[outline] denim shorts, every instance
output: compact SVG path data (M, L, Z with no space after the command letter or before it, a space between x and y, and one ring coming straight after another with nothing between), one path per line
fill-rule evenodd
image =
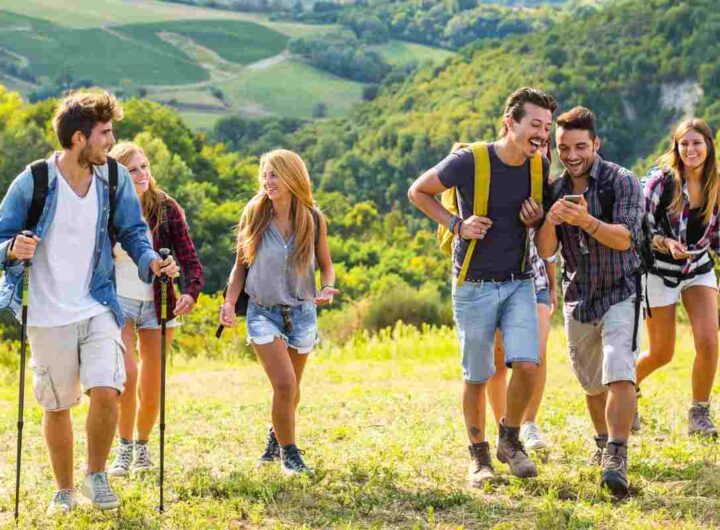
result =
M288 347L296 350L300 354L310 353L317 341L317 312L314 300L307 301L298 306L262 306L255 303L251 299L248 304L246 319L248 337L247 340L249 344L263 345L268 344L277 338L283 339Z
M160 329L161 327L156 314L154 301L141 301L118 296L118 300L126 319L134 324L137 329ZM175 318L166 322L166 328L174 328L180 325Z
M462 358L463 379L472 383L481 383L487 381L495 372L494 351L495 331L499 328L501 332L506 365L511 368L513 362L532 362L539 365L539 342L536 297L533 280L528 279L502 282L464 282L460 287L453 283L453 298L454 316L457 327Z
M552 304L550 296L550 292L548 288L545 288L536 292L536 304L543 304L549 307L552 307Z

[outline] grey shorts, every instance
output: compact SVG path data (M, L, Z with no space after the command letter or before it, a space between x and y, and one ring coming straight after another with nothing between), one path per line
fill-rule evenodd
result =
M119 328L113 313L108 311L91 318L67 325L56 327L28 327L28 338L32 354L30 363L34 372L33 387L36 399L43 409L50 411L66 410L79 403L82 395L81 384L86 392L95 387L108 387L116 389L120 394L123 390L126 376L123 357L124 349Z
M597 395L606 391L608 384L620 381L629 381L636 382L636 362L640 347L642 326L640 321L638 328L638 346L635 351L632 350L635 310L635 296L613 305L602 318L588 323L582 323L571 317L572 306L566 305L564 309L564 315L569 357L575 374L587 395Z

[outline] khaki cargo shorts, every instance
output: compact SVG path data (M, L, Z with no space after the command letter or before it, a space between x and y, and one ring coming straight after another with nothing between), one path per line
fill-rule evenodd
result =
M34 394L39 404L47 411L56 411L68 409L78 404L82 396L81 384L87 394L90 389L98 387L111 387L122 393L126 377L123 357L124 347L121 338L121 333L113 313L108 311L94 317L64 326L54 327L28 327L27 333L32 354L30 363L34 373L33 382Z
M635 298L634 296L610 307L603 317L592 322L584 323L575 320L572 315L572 307L565 306L564 313L568 352L574 373L587 395L599 395L606 391L608 384L620 381L631 381L636 384L636 362L640 347L641 339L642 322L638 323L637 350L632 350L635 310Z

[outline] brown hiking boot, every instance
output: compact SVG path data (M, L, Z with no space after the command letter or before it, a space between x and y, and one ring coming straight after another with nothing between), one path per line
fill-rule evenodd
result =
M711 420L710 413L710 403L702 404L698 403L690 407L689 412L689 419L688 432L690 436L696 434L703 437L717 437L718 433L718 430Z
M486 441L479 443L474 443L468 447L472 460L468 466L467 481L469 487L480 488L484 482L494 478L494 470L492 466L489 443Z
M504 418L499 425L497 457L501 462L508 464L512 474L520 478L527 478L537 476L537 468L533 461L529 459L522 443L519 438L519 427L513 428L504 426Z
M607 444L608 439L607 435L601 435L599 436L595 436L594 439L597 447L593 455L590 460L589 464L596 466L602 466L602 460Z
M609 489L614 499L619 500L626 498L629 494L629 485L627 475L627 447L625 443L609 442L608 443L603 456L602 465L601 485Z

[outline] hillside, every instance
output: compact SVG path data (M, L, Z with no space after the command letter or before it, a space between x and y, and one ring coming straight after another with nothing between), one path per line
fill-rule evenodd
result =
M222 115L235 114L248 117L285 116L300 118L344 116L362 97L364 84L317 68L301 57L287 54L289 39L312 35L320 36L335 29L333 25L312 25L270 20L265 14L241 13L147 0L134 1L131 6L123 0L111 0L100 3L87 0L70 0L61 4L34 0L18 1L0 0L0 82L35 100L57 95L63 90L80 86L101 85L125 96L145 96L178 108L193 127L211 127ZM415 61L440 61L451 54L434 48L390 41L379 46L376 51L390 63L403 65Z
M383 211L396 206L411 211L405 196L408 185L418 174L442 158L455 140L494 139L505 96L521 85L535 85L554 93L563 109L582 103L596 112L603 141L603 155L629 166L657 151L669 133L670 124L689 111L707 118L716 128L720 123L720 65L718 61L720 16L713 0L699 0L691 5L665 0L619 0L604 10L594 10L563 19L549 29L532 34L479 43L439 66L423 68L410 77L383 86L375 100L358 108L346 120L305 126L284 141L304 153L324 188L349 194L352 200L371 200Z

